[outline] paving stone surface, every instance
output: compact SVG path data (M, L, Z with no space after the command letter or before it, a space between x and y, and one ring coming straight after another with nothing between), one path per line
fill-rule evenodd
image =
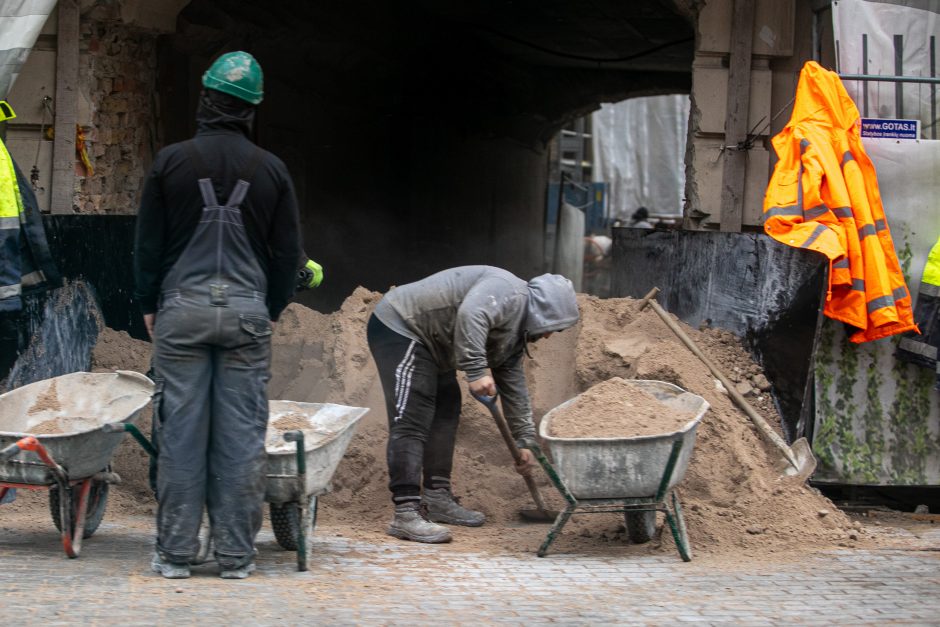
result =
M67 560L52 529L5 526L0 517L0 590L6 623L103 625L228 624L248 625L513 623L518 624L672 624L691 622L706 624L940 624L940 529L914 549L847 549L811 555L807 559L719 566L706 561L683 563L674 555L614 557L560 553L546 557L448 552L430 546L375 543L336 536L329 527L316 529L308 573L296 572L295 554L279 549L266 529L259 538L258 573L243 581L220 580L214 563L196 567L192 579L172 581L149 572L152 538L143 519L127 526L107 522L85 545L80 559Z

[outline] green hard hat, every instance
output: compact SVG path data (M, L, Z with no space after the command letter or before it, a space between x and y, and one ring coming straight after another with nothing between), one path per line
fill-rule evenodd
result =
M202 83L205 88L219 91L241 99L255 105L259 104L263 98L263 73L259 64L251 54L241 51L222 54L209 68L203 75Z

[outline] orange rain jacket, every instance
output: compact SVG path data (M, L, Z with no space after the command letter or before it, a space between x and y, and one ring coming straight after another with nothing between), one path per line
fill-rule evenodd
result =
M830 261L829 284L824 314L860 329L849 338L858 344L915 329L910 296L899 264L882 205L874 167L863 148L860 137L860 114L837 74L812 61L805 64L800 75L792 116L786 127L771 141L778 157L764 200L764 228L766 233L781 243L823 253Z

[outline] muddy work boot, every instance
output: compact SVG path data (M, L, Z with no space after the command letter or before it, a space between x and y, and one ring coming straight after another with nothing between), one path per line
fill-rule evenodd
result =
M161 574L164 578L173 579L183 579L191 577L191 573L189 564L185 564L175 563L163 560L157 553L154 553L151 563L151 567L153 571Z
M446 528L429 521L425 516L420 505L416 501L396 506L394 518L387 531L388 535L402 539L425 543L443 543L450 542L452 538L450 531Z
M224 579L244 579L249 577L256 569L256 566L253 562L239 567L235 567L225 566L220 569L220 577Z
M449 488L443 488L431 489L425 488L422 501L427 507L429 521L447 524L475 527L483 525L485 521L485 515L481 512L468 509L460 505L459 500L453 496Z

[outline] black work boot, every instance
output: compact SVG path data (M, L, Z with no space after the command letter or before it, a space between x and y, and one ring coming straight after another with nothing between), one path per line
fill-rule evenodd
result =
M468 509L459 504L459 500L454 496L449 488L444 487L435 489L425 488L421 502L427 506L429 520L436 522L448 524L475 527L483 525L485 521L485 515L481 512Z
M452 540L451 533L447 528L429 521L425 516L420 504L416 501L410 501L396 506L394 518L387 531L388 535L402 539L425 543L446 543Z

